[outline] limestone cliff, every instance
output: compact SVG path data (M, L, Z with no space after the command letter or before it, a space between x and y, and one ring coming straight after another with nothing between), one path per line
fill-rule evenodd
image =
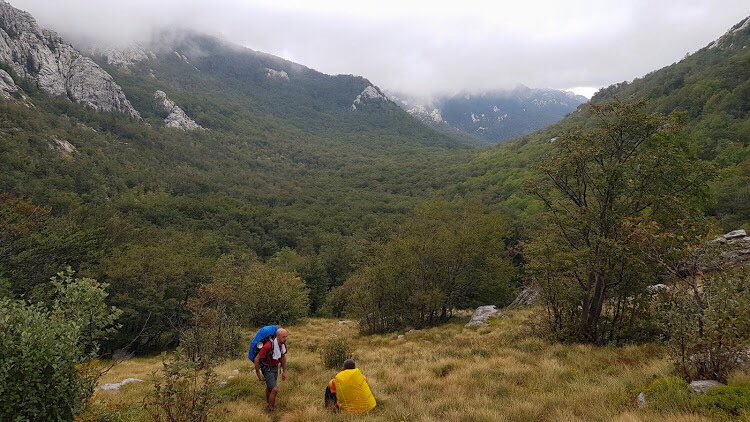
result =
M29 13L19 10L0 0L0 62L9 66L18 76L31 80L44 92L53 96L64 96L73 101L84 104L96 110L121 112L139 118L139 113L133 108L120 87L109 74L99 67L94 61L80 53L54 32L41 28Z

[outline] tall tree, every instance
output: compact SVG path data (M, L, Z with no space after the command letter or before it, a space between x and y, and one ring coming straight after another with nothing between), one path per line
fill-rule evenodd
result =
M543 288L552 330L557 336L573 340L600 343L631 338L644 328L637 325L647 310L647 286L660 274L632 244L629 234L635 222L652 221L663 231L680 230L681 223L702 214L705 203L709 169L697 158L694 147L680 136L680 116L643 113L644 102L614 102L589 107L596 126L569 132L554 141L552 152L539 166L541 177L529 186L531 192L545 204L547 225L544 233L534 239L528 249L532 273Z

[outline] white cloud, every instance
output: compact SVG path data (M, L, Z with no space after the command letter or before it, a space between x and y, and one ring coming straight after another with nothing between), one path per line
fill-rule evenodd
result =
M180 25L220 36L251 48L282 56L327 73L350 73L363 75L382 87L415 95L423 95L464 90L477 91L512 87L520 83L534 87L598 87L634 78L681 59L686 53L703 47L750 13L747 0L555 0L438 2L421 0L386 0L362 2L338 0L288 0L218 0L210 2L194 0L63 0L11 0L15 6L29 10L42 23L70 37L90 37L112 41L122 41L142 37L158 26Z
M578 95L580 95L590 99L600 88L598 87L573 87L566 90Z

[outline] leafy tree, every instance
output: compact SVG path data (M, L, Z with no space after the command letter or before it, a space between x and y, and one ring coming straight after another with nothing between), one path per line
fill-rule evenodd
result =
M190 316L185 327L181 330L180 339L180 346L184 352L184 357L195 362L203 362L211 364L236 356L241 347L240 343L238 299L238 292L225 283L210 283L199 287L194 297L188 300L186 307L190 312Z
M109 351L130 344L140 351L159 349L177 343L179 334L174 328L183 326L189 315L185 305L197 287L210 281L210 272L214 265L212 241L193 234L186 234L169 230L152 230L140 241L127 243L117 248L101 260L100 267L102 274L99 278L111 286L111 302L123 311L120 321L122 327L114 337L104 345Z
M319 257L302 256L290 248L284 247L269 260L270 264L276 266L301 278L309 290L310 307L309 312L313 314L317 313L321 308L329 290L329 284L330 280L322 261Z
M248 327L254 327L272 324L287 324L295 322L307 315L309 307L308 290L303 281L296 275L270 264L265 264L251 257L232 255L228 255L221 258L214 276L214 284L228 289L227 293L232 302L233 314L242 325Z
M94 356L98 353L99 344L117 331L118 326L116 322L123 312L113 306L107 306L106 301L108 294L106 290L110 285L88 278L74 278L75 272L69 266L65 271L59 272L56 276L52 277L51 282L56 292L56 296L52 304L52 308L55 318L74 323L78 328L78 337L82 347L86 352Z
M504 253L503 236L507 234L507 226L499 217L487 214L480 204L472 204L456 209L445 203L433 202L420 207L411 220L403 225L398 235L385 245L376 260L358 275L349 279L339 291L352 291L349 310L361 319L363 331L381 332L409 326L421 327L446 321L455 309L471 307L481 304L503 304L508 302L512 290L510 284L514 270Z
M640 325L647 312L649 296L646 287L659 277L659 269L644 257L629 236L635 222L657 222L661 231L681 230L679 223L702 214L710 171L696 157L690 143L679 136L679 116L667 116L642 112L643 102L615 102L591 106L591 112L596 120L596 127L570 132L555 141L553 152L538 166L542 177L528 186L530 192L543 202L546 210L544 230L537 233L529 243L526 256L532 276L543 291L550 331L558 338L596 343L615 342L636 338L647 328Z

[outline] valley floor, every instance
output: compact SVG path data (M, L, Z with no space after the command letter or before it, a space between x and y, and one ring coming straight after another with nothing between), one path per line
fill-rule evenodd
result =
M369 421L577 421L611 420L620 421L691 421L708 420L698 414L660 413L637 407L634 400L639 391L654 379L670 374L670 366L660 345L646 345L615 348L552 344L534 336L525 321L532 315L530 310L514 310L490 321L490 325L476 329L463 328L464 319L441 327L400 335L359 336L354 324L341 324L331 319L309 319L290 328L289 349L289 378L282 384L276 413L270 415L264 412L264 389L253 373L251 363L242 357L223 364L217 369L219 380L226 380L236 368L240 373L218 391L222 401L214 407L210 421L331 421L355 419ZM323 389L335 372L324 369L318 349L325 339L335 334L351 336L358 365L367 377L378 402L377 408L366 417L351 418L331 414L323 409ZM161 368L161 356L131 359L117 365L101 379L101 383L118 382L129 377L143 378L146 382L125 385L119 392L97 392L94 398L95 408L105 410L117 420L132 421L150 420L142 408L143 398L153 390L150 375Z

